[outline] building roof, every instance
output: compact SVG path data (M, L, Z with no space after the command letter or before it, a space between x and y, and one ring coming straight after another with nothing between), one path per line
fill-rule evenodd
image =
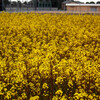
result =
M66 4L66 6L100 6L100 4Z
M63 2L62 3L62 4L66 4L73 3L80 4L84 4L84 2L76 1L65 1Z
M70 1L66 1L62 2L63 4L70 3L72 2Z
M74 3L83 4L85 3L83 2L77 1L73 1Z

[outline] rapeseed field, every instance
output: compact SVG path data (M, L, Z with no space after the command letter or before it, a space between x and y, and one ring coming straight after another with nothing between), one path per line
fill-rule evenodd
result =
M0 15L0 100L100 100L100 16L96 15L78 15L56 14L51 14L19 13L6 13L2 12Z

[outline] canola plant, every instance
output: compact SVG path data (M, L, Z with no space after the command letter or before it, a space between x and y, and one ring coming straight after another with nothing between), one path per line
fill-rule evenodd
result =
M0 13L0 100L100 100L100 16L96 15L78 15L56 14L51 14L19 13L6 13L2 12L4 13Z

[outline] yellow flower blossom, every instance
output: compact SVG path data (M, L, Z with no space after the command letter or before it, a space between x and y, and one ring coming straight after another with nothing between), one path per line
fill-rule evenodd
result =
M39 100L39 96L33 96L35 97L32 97L28 100Z
M100 94L100 15L80 15L58 14L40 14L31 12L29 13L14 13L2 12L0 15L0 100L37 100L41 99L46 100L44 99L57 100L68 100L66 99L74 100L72 99L79 100L100 100L99 92Z

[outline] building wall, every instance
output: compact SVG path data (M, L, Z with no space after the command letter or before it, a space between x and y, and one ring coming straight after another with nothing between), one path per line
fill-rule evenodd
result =
M96 7L84 6L67 6L66 9L68 11L75 11L86 12L90 12L88 11L92 12L90 11L96 11L100 12L100 6Z
M74 8L78 9L75 11L84 11L85 12L90 10L90 7L86 6L78 6Z
M98 12L100 12L100 5L98 8Z

